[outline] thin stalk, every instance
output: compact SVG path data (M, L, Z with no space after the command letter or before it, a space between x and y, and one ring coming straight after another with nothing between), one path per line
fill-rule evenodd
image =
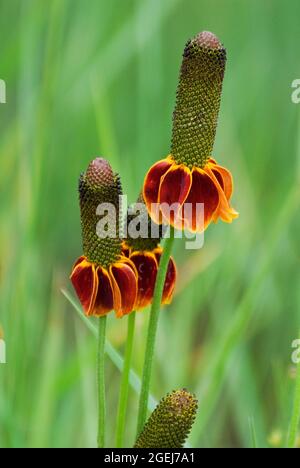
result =
M170 236L165 240L164 249L160 261L157 276L149 322L143 372L139 406L137 429L137 438L142 430L146 421L147 415L147 409L150 389L150 385L154 352L157 329L160 309L166 275L174 239L174 230L171 226L170 231Z
M97 372L98 394L98 438L97 440L98 444L98 448L104 448L105 444L105 431L106 411L105 388L105 347L106 325L107 320L106 316L104 316L99 318L98 342L97 365Z
M123 446L123 442L125 427L125 423L127 407L130 381L129 383L130 372L133 346L136 312L129 313L128 319L127 336L123 372L122 376L120 394L118 408L117 418L116 441L116 448L120 448Z

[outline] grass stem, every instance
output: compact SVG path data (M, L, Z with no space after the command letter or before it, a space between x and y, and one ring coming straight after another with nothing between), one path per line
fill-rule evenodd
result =
M131 365L133 345L136 313L132 312L128 317L128 321L127 336L123 372L122 376L120 394L118 408L117 418L116 441L116 448L121 448L123 444L125 425L126 413L128 400L129 388L130 382L129 381Z
M159 317L159 314L167 270L174 240L174 230L171 226L169 236L165 241L163 252L160 260L155 287L153 301L150 314L144 363L139 406L137 429L137 438L142 430L146 421L151 377L155 343Z
M98 394L98 437L97 441L98 443L98 448L104 448L105 444L105 433L106 411L105 388L105 344L106 328L107 316L99 317L98 345L97 362L97 372Z

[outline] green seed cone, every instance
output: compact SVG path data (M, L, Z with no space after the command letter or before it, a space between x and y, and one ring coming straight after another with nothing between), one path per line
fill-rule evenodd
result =
M189 167L204 167L207 161L211 157L214 143L217 125L226 60L226 51L216 36L208 32L202 32L186 43L181 68L175 108L173 119L173 125L171 153L177 164L183 163Z
M134 447L137 448L182 448L191 430L197 412L198 406L197 401L194 396L184 389L182 390L174 391L162 399L148 420Z
M121 183L118 174L114 174L108 162L101 158L97 158L91 162L86 172L80 176L79 185L79 193L81 217L83 252L89 261L106 268L110 265L118 260L121 254L122 242L119 236L119 197L122 193ZM102 203L111 204L111 208L115 207L115 211L109 210L102 215L107 221L107 226L113 228L113 232L109 231L109 237L99 236L99 226L97 232L97 226L102 217L97 213L97 209Z
M136 251L152 251L158 246L163 235L163 231L164 227L162 225L158 226L157 224L153 222L149 216L148 211L144 202L143 195L140 195L135 205L129 211L127 215L127 238L125 239L127 246ZM137 230L140 231L140 235L137 237L132 237L131 234L130 226L133 226L133 222L135 227L138 223L138 227ZM140 211L137 211L137 208L140 208Z

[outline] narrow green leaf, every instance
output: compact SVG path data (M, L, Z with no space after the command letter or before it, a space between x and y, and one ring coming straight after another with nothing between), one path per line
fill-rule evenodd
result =
M80 318L95 337L97 337L97 329L95 325L84 315L79 305L69 292L64 289L61 290L62 293L70 303L76 311ZM105 346L106 353L112 362L120 372L122 372L124 364L123 358L120 354L108 340L106 340L106 348ZM136 372L131 369L130 374L130 384L133 390L139 395L141 387L141 381L139 377ZM150 395L149 400L148 407L149 411L153 411L157 405L157 402L154 397Z

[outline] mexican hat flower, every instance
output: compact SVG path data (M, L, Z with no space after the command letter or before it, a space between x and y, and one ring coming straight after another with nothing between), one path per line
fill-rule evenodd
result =
M135 448L182 448L190 432L196 416L198 407L198 403L194 396L184 389L172 392L162 399L153 412L144 427L135 444Z
M104 316L114 309L118 318L128 314L134 310L137 294L137 271L132 261L123 255L122 246L122 241L119 235L119 197L122 193L120 180L118 175L113 173L112 169L108 162L101 158L97 158L90 163L86 172L80 176L79 185L79 192L81 219L83 247L83 255L78 259L73 267L70 278L84 310L87 316ZM98 229L102 219L104 228ZM103 211L98 211L103 206Z
M192 232L202 232L212 221L216 222L220 219L229 223L239 215L231 206L230 201L233 190L232 176L228 169L219 165L212 156L213 147L216 131L226 59L226 50L215 35L209 32L201 32L185 45L181 68L175 109L173 117L173 125L171 149L171 154L151 167L145 178L143 194L149 212L153 220L159 223L169 224L178 229L186 229Z
M135 214L128 214L127 219L127 237L123 245L123 253L132 261L136 268L138 276L138 290L136 304L136 310L140 310L148 306L152 303L157 275L159 265L163 250L159 243L162 236L162 228L154 223L149 216L142 197L141 196L132 210ZM177 274L175 263L171 256L168 266L163 290L162 301L162 305L170 304L173 296ZM133 236L129 226L133 223L138 216L138 224L142 226L141 230L138 234Z

